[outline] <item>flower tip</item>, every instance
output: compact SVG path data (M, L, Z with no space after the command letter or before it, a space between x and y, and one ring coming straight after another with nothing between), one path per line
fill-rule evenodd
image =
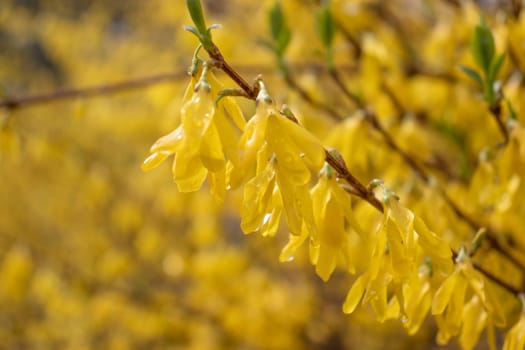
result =
M141 165L141 169L144 171L149 171L155 168L161 164L169 155L169 153L161 152L155 152L146 158Z

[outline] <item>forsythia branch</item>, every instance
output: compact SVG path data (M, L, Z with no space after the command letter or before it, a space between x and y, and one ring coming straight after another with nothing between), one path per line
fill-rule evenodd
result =
M329 152L325 150L326 162L335 169L339 177L345 179L353 188L353 193L369 203L380 212L384 211L383 204L376 198L371 190L370 190L351 174L344 163L336 158ZM255 91L258 91L255 86L250 86L225 60L217 46L213 45L213 50L207 52L212 59L219 62L214 62L215 66L219 68L233 80L239 83L239 87L246 93L246 97L255 100L256 98ZM416 173L420 177L428 184L430 178L424 171L410 156L400 149L388 133L382 127L373 113L367 112L369 121L385 138L390 147L397 151ZM488 278L502 287L511 293L515 295L519 293L518 289L510 285L503 280L488 271L476 263L472 265ZM520 263L519 267L525 270ZM455 208L461 213L458 207ZM311 103L311 99L306 101ZM514 262L514 259L509 259Z

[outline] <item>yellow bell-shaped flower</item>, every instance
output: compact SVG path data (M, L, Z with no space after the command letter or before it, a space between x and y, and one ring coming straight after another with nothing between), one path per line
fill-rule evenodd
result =
M217 201L222 201L225 195L227 184L226 168L228 160L235 164L238 163L237 141L240 136L238 129L244 128L244 119L238 105L229 97L223 97L216 103L214 103L222 87L206 65L202 71L200 80L195 84L193 78L186 92L185 101L181 109L181 125L174 131L156 141L150 150L151 154L144 162L142 166L143 170L150 170L156 167L171 155L175 155L173 166L173 178L181 192L191 192L199 190L208 175L210 190ZM191 97L186 96L192 91Z

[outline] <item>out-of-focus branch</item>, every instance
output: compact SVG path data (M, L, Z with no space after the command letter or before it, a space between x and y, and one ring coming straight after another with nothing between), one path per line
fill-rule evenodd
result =
M0 99L0 109L16 109L39 104L43 104L61 100L80 98L87 98L112 94L135 89L142 88L170 81L174 81L186 78L189 73L182 71L156 74L145 76L123 81L98 85L89 87L81 88L60 89L49 92L16 97L11 97ZM238 65L237 71L249 74L274 73L275 71L274 67L270 65ZM326 71L321 64L310 62L297 62L292 65L294 71L300 72L305 71L314 71L320 74ZM342 71L350 72L354 69L350 66L337 67Z
M77 98L83 98L110 94L127 90L145 87L166 81L180 79L186 76L187 72L175 72L171 73L166 73L148 76L120 82L84 88L56 90L51 92L20 97L8 98L0 101L0 109L15 109L32 105L52 102L58 100Z

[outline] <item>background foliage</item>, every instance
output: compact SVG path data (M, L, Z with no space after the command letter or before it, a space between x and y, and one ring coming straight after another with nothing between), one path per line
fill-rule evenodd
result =
M152 141L176 127L196 38L180 29L191 22L183 1L69 1L7 0L0 2L0 89L5 99L63 88L100 85L158 73L176 73L153 85L90 98L79 97L21 108L0 110L0 344L7 349L98 349L270 349L433 348L436 326L430 318L415 336L407 337L401 325L391 320L379 325L366 308L346 317L340 310L353 279L338 269L327 284L316 276L305 251L300 251L292 263L279 264L278 255L285 241L243 235L239 228L240 191L229 193L225 205L217 205L207 191L181 195L171 181L170 166L144 174L139 167ZM478 87L458 66L476 67L470 48L471 34L483 14L495 34L496 52L507 52L501 74L505 95L514 110L502 102L504 118L514 113L521 123L524 109L525 18L512 19L512 7L505 2L401 1L333 1L334 15L341 28L334 41L333 59L347 83L374 111L402 147L442 183L455 201L478 220L490 215L490 224L505 233L509 242L524 245L522 221L525 207L518 199L524 193L522 156L517 181L500 173L498 181L483 172L482 153L489 160L502 136ZM260 42L269 41L268 13L275 1L205 1L208 23L221 23L224 29L214 30L214 39L226 58L248 78L262 73L273 97L289 104L308 129L343 153L352 172L365 183L379 176L434 230L447 238L455 249L475 235L432 188L425 185L379 135L368 127L356 128L356 117L336 126L328 110L309 104L278 72L273 54ZM293 0L281 3L293 36L285 54L294 80L315 100L334 107L343 116L352 116L356 108L344 98L323 67L323 44L317 38L315 20L318 2ZM524 274L485 246L479 260L517 286L523 286ZM510 315L509 326L518 319L519 303L506 295L501 307ZM247 115L254 113L252 103L240 102ZM341 139L342 131L353 133L351 138ZM359 215L366 217L370 208L362 208ZM515 250L523 264L523 251Z

